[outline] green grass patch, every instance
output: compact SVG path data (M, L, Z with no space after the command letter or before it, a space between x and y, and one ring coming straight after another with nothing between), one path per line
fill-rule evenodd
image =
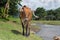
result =
M7 21L5 22L2 20L0 20L0 40L42 40L42 38L37 36L36 35L31 33L32 34L28 37L23 36L22 33L22 29L21 24L16 24L21 22L20 21L20 20L16 18L12 19L14 18L8 18L12 21ZM14 21L16 21L18 23L11 22Z

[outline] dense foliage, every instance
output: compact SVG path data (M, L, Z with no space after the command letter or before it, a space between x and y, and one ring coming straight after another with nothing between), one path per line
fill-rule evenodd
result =
M18 4L17 6L18 2L22 1L20 0L0 0L0 17L2 17L6 18L6 15L8 17L10 15L17 15L18 13Z
M39 7L35 10L35 14L40 17L39 18L39 19L46 20L60 20L60 8L58 8L54 10L50 9L52 10L46 10L43 8Z

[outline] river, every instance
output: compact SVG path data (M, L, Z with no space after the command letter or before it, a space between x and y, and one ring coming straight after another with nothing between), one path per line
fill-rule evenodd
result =
M60 35L60 26L58 25L53 25L41 24L37 23L36 25L40 27L42 29L36 33L37 35L43 38L43 40L53 40L53 37L58 35L59 37Z

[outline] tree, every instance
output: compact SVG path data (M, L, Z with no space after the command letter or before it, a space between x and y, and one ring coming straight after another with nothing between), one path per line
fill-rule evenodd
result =
M56 15L55 11L51 9L52 10L48 10L46 11L47 13L46 19L51 20L55 20L56 19L55 15Z
M38 7L35 12L36 15L39 16L40 20L41 19L45 18L43 17L46 16L46 12L44 8L42 8Z
M56 14L56 19L59 20L60 20L60 8L58 8L55 10Z

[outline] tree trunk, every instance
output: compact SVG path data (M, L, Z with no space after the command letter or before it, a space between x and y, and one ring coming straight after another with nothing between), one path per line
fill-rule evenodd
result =
M6 4L5 3L5 7L3 16L4 18L8 18L8 14L9 6L9 0L8 0Z

